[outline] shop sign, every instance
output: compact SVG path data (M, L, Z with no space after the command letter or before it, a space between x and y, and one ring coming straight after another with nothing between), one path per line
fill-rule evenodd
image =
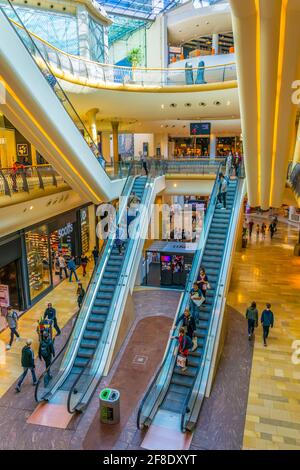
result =
M66 226L58 230L58 234L59 238L63 238L64 237L71 234L72 233L74 228L73 225L74 224L68 223Z
M23 157L28 156L28 144L24 143L22 144L17 144L17 156Z
M9 306L10 305L9 294L9 286L0 284L0 307L4 307L5 308Z

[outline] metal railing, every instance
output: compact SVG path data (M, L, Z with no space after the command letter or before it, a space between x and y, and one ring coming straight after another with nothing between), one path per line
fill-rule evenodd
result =
M83 57L69 54L57 48L30 31L28 31L33 42L36 47L32 52L35 59L39 65L44 65L39 61L46 61L48 66L51 70L51 74L57 77L78 85L88 86L95 88L117 88L121 86L138 86L144 88L171 87L191 85L202 85L208 83L217 83L237 80L236 62L231 62L227 64L207 66L203 65L203 61L200 59L198 67L187 66L184 68L162 68L128 67L96 62ZM23 31L25 26L17 19L13 16L11 20L16 30Z
M13 168L0 168L0 195L5 195L11 197L17 193L27 193L29 194L37 190L45 190L46 188L53 187L59 188L63 186L69 187L61 175L59 175L51 165L39 165L35 166L21 166Z

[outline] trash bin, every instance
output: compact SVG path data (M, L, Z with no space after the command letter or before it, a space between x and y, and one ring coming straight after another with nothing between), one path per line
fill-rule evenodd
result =
M118 424L120 421L120 395L119 391L114 389L107 388L102 390L99 396L100 402L100 421L105 424Z

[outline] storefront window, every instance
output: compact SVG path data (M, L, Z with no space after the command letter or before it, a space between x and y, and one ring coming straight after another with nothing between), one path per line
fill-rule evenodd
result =
M27 232L25 236L27 255L29 282L31 301L45 290L50 287L51 283L50 268L50 264L48 244L47 227L44 225Z

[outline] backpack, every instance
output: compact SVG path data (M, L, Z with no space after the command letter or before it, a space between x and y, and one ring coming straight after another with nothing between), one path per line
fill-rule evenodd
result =
M41 346L40 353L43 358L48 358L50 354L49 353L49 343L45 341L42 341Z
M182 345L182 350L188 349L188 350L192 348L193 347L193 343L190 337L186 335L185 334Z

